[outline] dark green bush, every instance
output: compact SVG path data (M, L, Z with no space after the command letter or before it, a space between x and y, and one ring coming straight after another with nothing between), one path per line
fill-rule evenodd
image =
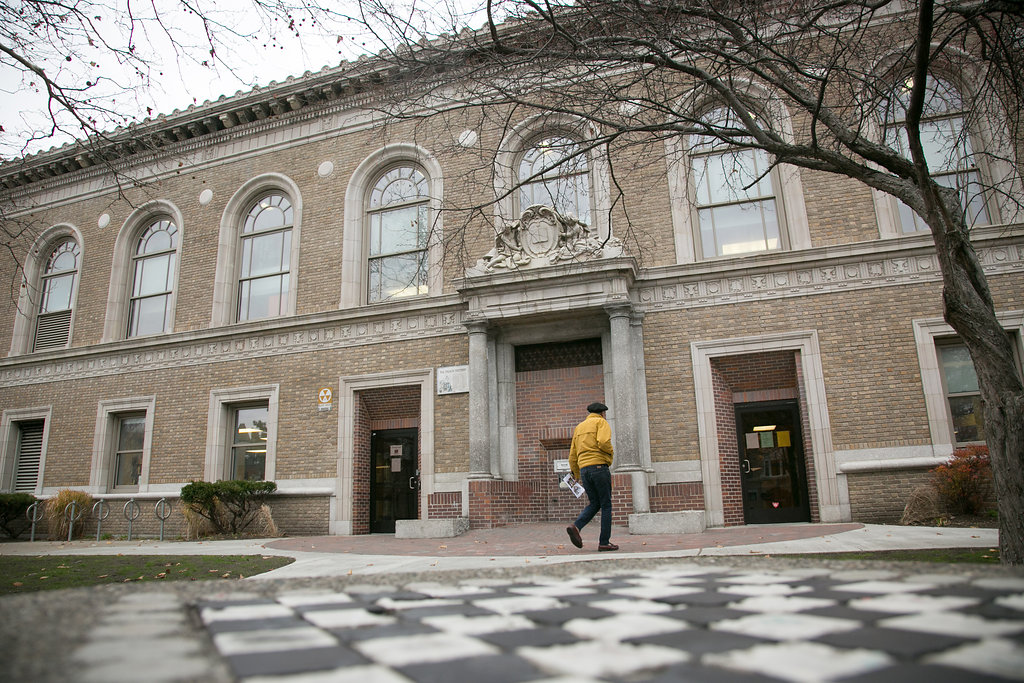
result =
M13 539L17 539L21 534L29 528L31 524L26 515L27 508L35 502L36 498L30 494L24 493L11 493L9 494L0 494L0 529L8 536Z
M181 489L181 503L192 512L209 521L215 533L224 534L239 534L245 531L258 517L268 497L276 491L276 483L268 481L229 480L216 482L194 481Z

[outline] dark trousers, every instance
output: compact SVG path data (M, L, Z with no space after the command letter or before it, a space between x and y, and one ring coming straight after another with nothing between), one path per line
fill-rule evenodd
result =
M589 523L600 509L601 515L601 530L599 540L599 545L606 545L610 543L612 516L611 479L610 468L606 465L586 466L580 470L580 482L588 495L589 503L576 520L575 526L581 530Z

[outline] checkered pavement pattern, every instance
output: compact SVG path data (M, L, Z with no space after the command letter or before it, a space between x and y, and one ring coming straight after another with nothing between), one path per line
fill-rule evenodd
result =
M245 683L297 682L424 683L458 681L580 683L599 681L841 681L902 682L991 681L1024 680L1024 577L963 578L944 575L911 575L866 571L796 570L784 573L694 568L560 580L548 577L407 585L399 589L356 585L342 592L313 591L277 593L275 599L225 595L196 604L199 616L234 676Z

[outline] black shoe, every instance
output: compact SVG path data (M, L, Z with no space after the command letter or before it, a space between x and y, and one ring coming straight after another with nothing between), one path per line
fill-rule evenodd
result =
M580 533L575 525L569 525L566 529L567 532L573 545L578 548L582 548L583 544Z
M617 551L619 548L619 546L615 544L609 543L604 545L599 545L598 550L601 551Z

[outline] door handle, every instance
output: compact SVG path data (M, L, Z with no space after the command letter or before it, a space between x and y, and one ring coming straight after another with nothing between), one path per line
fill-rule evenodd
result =
M414 476L409 478L408 484L410 490L416 490L418 487L418 477Z
M750 461L747 459L743 459L742 462L743 473L748 474L751 472Z

